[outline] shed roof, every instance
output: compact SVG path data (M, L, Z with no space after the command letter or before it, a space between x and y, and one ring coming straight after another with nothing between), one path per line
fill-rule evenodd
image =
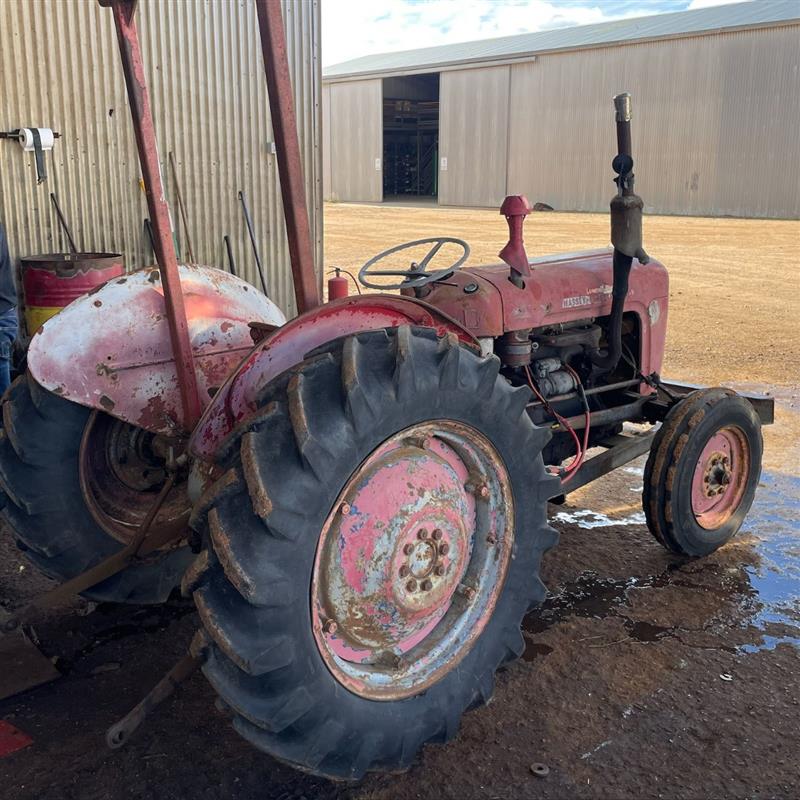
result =
M547 52L587 48L643 40L718 33L734 29L770 26L800 21L800 2L796 0L752 0L733 4L613 21L468 42L364 56L327 67L323 73L323 80L327 81L363 75L388 74L413 70L423 71L463 64L520 59Z

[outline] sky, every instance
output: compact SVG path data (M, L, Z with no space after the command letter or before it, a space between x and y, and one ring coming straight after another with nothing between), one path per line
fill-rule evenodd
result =
M617 19L727 4L733 0L322 0L322 54L324 67L364 55L476 40L569 26L597 23Z

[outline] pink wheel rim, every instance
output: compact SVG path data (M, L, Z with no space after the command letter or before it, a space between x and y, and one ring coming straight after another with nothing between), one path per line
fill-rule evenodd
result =
M701 527L713 531L725 524L739 507L744 494L750 469L750 447L744 432L735 425L719 429L707 442L696 464L692 482L692 509L696 520Z
M376 700L398 699L419 693L450 671L467 654L491 616L504 583L513 545L513 503L507 471L497 451L481 433L463 424L445 420L416 425L392 437L371 453L347 482L323 527L316 554L311 591L313 629L319 651L335 678L354 693Z

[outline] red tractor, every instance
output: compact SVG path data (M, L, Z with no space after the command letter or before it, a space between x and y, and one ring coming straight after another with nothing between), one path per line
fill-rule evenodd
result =
M511 235L496 265L462 269L469 247L447 237L424 241L430 252L406 269L378 269L378 261L421 242L395 247L366 263L359 276L368 287L395 276L400 294L372 294L320 303L313 266L279 0L256 0L299 313L289 323L271 301L243 282L212 268L175 263L131 0L103 0L113 10L155 236L158 265L111 281L46 322L29 347L28 370L4 396L0 457L1 515L35 565L64 584L19 613L9 627L72 591L101 601L162 602L178 584L195 599L202 627L189 654L108 737L114 747L124 742L143 715L199 664L242 735L259 748L306 771L343 779L408 766L424 743L453 738L463 712L490 699L497 667L522 653L521 619L546 597L539 562L558 537L547 521L547 503L649 451L642 499L649 529L667 549L687 557L705 556L737 532L754 498L762 456L761 422L771 422L771 404L721 388L695 390L660 380L668 307L668 273L641 248L642 201L634 193L629 94L615 97L618 153L613 162L617 192L611 203L612 249L529 260L521 232L529 207L524 197L508 197L502 207ZM433 269L444 246L463 248L457 262ZM651 424L631 433L624 424Z

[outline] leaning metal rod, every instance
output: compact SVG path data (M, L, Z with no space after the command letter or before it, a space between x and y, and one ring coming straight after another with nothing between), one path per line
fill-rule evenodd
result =
M258 249L257 242L251 217L244 192L239 190L239 198L242 206L247 228L251 242L258 272L260 277L263 293L268 296L265 278L263 268Z
M58 203L55 193L50 193L50 198L61 226L68 240L70 247L72 253L77 253L78 251L69 228Z
M176 473L172 472L164 484L151 508L139 527L134 537L126 547L82 573L37 597L4 623L4 630L12 631L35 616L36 612L56 605L63 600L77 595L125 569L137 556L144 555L184 536L184 530L179 527L166 529L156 536L148 538L147 535L154 520L176 480Z
M280 0L256 0L260 37L269 98L271 122L275 138L277 160L294 287L298 311L302 313L321 305L320 288L314 266L314 258L303 176L289 67L285 32Z
M176 194L183 225L183 231L186 242L186 249L189 260L189 263L196 264L191 244L188 221L176 167L172 151L169 151L168 156L175 185Z
M138 34L134 19L136 0L98 0L102 4L112 8L132 119L154 238L156 260L160 268L169 328L183 410L183 426L188 430L193 429L202 411L188 324L171 230L168 207L161 178L157 145Z
M226 233L224 236L224 241L227 253L229 267L231 274L235 277L237 276L236 269L235 261L229 236Z

